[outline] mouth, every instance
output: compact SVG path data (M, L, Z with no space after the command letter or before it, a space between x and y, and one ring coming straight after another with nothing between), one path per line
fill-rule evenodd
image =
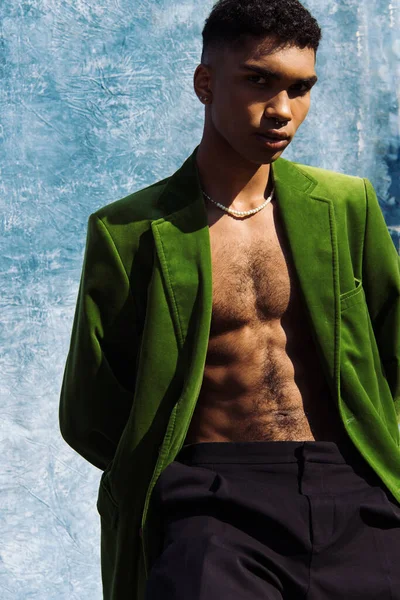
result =
M275 149L282 149L288 146L290 142L289 137L286 135L282 134L279 136L276 134L273 135L269 134L268 135L262 134L256 134L257 139L261 141L266 148Z
M264 132L259 132L258 135L260 135L267 138L267 139L280 140L284 140L289 139L289 135L287 133L275 131L276 130L270 130L263 133Z

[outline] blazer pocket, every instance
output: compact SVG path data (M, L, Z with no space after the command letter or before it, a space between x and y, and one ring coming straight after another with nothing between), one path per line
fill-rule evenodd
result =
M363 301L365 297L363 288L362 281L358 279L355 279L355 288L344 293L340 295L340 302L341 312L347 309L353 305Z

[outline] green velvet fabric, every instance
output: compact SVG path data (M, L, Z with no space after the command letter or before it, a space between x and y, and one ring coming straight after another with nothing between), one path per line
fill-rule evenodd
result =
M174 175L100 209L89 218L86 250L69 352L62 386L59 413L61 434L70 446L102 471L97 504L101 520L101 561L104 596L105 600L143 600L150 563L160 550L160 530L150 495L162 470L173 461L183 444L201 387L207 350L212 310L212 279L210 240L206 213L195 158L197 148ZM400 411L400 260L387 229L374 189L368 179L353 177L299 164L280 158L271 165L280 212L319 358L316 368L322 368L346 430L350 438L396 498L400 501L400 456L398 423Z

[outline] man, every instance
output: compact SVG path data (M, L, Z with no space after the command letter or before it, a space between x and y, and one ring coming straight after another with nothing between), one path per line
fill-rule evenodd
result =
M67 443L102 471L97 507L101 517L101 555L104 598L115 600L292 599L400 599L399 555L400 547L400 460L398 416L400 401L400 263L370 181L287 161L280 156L309 112L311 89L316 82L315 59L321 33L316 21L297 0L222 0L215 5L203 30L203 58L194 75L194 89L206 109L202 142L175 174L91 214L82 277L60 404L60 429Z

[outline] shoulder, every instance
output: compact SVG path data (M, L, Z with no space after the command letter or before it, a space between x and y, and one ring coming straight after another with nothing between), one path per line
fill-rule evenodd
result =
M127 225L137 222L150 221L159 218L161 215L158 206L158 200L169 182L170 177L168 177L145 187L106 205L97 210L94 214L108 226L119 225Z
M153 253L152 248L151 222L161 216L158 206L158 199L163 192L170 178L168 177L101 207L89 216L88 229L88 235L93 241L93 252L101 254L96 242L96 236L101 232L101 240L107 239L109 245L118 255L130 279L136 272L137 281L140 281L139 272L148 273L151 266ZM133 270L134 260L136 266Z
M361 177L346 174L330 170L294 162L292 164L306 176L318 183L312 194L324 196L337 201L341 199L347 199L365 197L365 179Z
M345 248L350 246L352 255L356 255L361 248L365 230L367 213L367 186L372 186L368 179L338 172L293 162L294 167L310 180L310 197L318 201L327 201L332 208L336 226L336 233L339 245Z

